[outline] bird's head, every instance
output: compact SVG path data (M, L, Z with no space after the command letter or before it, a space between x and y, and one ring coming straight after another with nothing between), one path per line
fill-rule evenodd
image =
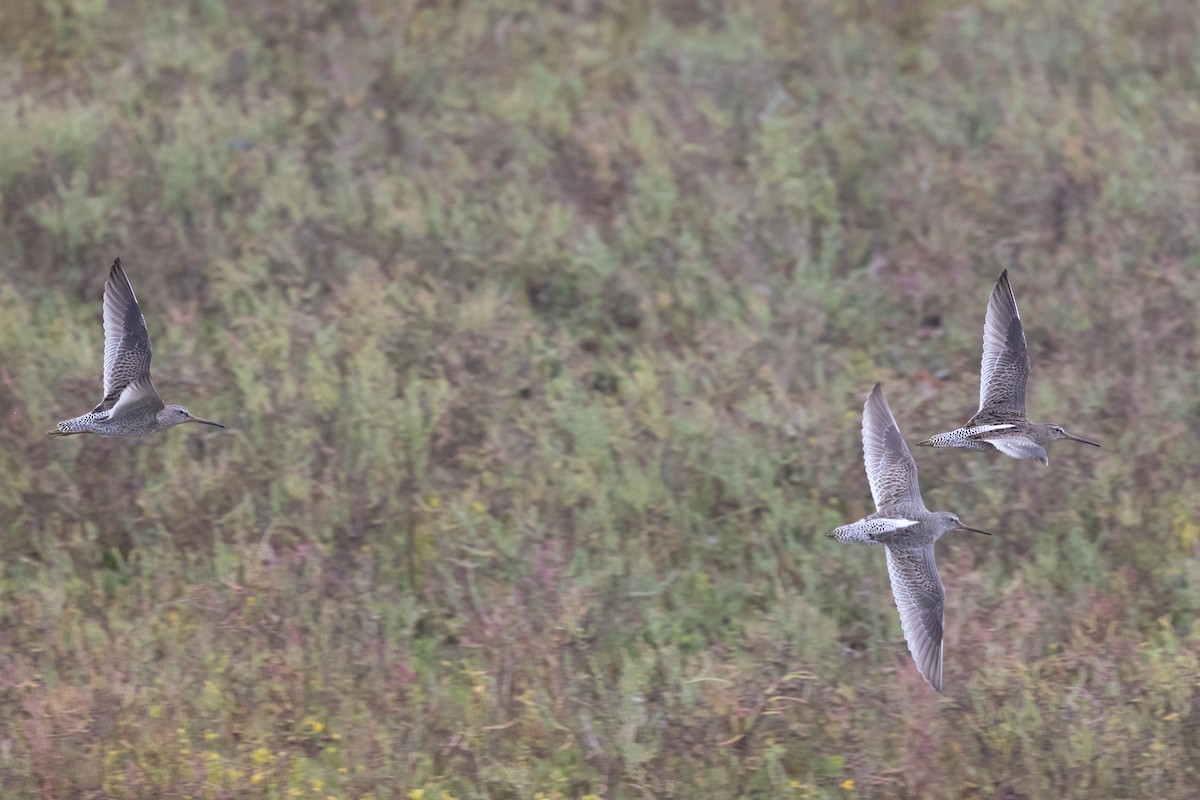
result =
M1062 426L1055 424L1047 424L1046 429L1050 440L1066 439L1098 447L1102 447L1098 442L1085 438L1075 436L1065 431Z
M941 524L940 527L947 531L950 530L960 529L991 536L990 532L963 524L957 515L951 512L935 512L936 516Z

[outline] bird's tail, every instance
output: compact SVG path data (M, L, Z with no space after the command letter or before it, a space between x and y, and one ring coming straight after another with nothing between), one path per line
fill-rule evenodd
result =
M54 429L56 430L46 431L44 435L51 436L67 436L76 434L85 433L85 431L67 431L60 429Z
M826 537L842 543L853 543L873 545L878 544L870 535L873 526L868 525L868 520L862 520L846 525L840 526L827 533Z

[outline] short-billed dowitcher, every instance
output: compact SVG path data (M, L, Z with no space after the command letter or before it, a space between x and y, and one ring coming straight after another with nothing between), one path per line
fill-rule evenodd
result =
M193 416L181 405L165 405L154 387L150 373L152 349L143 314L120 260L115 259L105 286L103 306L103 322L105 337L103 376L104 399L88 414L59 422L56 430L48 431L46 435L61 436L84 433L95 433L106 437L139 436L167 429L186 422L195 422L222 428L222 424Z
M935 435L919 443L920 446L966 448L976 450L997 450L1013 458L1036 460L1048 465L1048 456L1042 445L1058 439L1066 439L1100 447L1098 442L1069 434L1058 424L1030 422L1026 417L1025 404L1026 385L1030 370L1030 363L1021 321L1007 274L1005 269L1001 274L990 296L985 319L979 409L962 428Z
M877 512L854 523L836 528L825 535L840 542L884 545L891 586L906 640L919 672L935 691L941 693L943 682L943 646L944 590L934 560L934 543L950 530L960 529L991 535L986 531L964 525L953 512L928 512L921 498L915 463L903 438L880 385L875 384L864 406L862 436L865 467Z

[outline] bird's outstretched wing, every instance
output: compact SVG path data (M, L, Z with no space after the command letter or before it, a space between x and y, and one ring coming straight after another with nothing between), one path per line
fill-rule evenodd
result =
M933 544L920 549L900 549L890 546L886 548L887 563L893 594L900 616L903 631L911 654L921 675L938 693L942 692L943 656L944 590L936 568Z
M149 379L152 349L144 318L132 287L119 259L115 259L104 288L103 319L105 338L103 378L104 398L94 411L111 410L121 399L125 388L144 379L137 396L146 401L151 396L162 408L162 403Z
M878 511L886 513L897 504L915 504L916 508L924 510L917 480L917 468L879 384L874 385L864 406L862 437L865 466L875 504Z
M1030 366L1025 337L1014 296L1005 269L999 277L990 297L986 313L983 340L979 409L968 426L977 420L992 419L1008 419L1014 416L1025 418L1025 395Z

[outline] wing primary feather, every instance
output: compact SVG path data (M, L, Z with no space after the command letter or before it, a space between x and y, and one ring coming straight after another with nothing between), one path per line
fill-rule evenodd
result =
M877 510L882 512L898 504L913 504L917 508L924 509L917 480L917 468L888 404L880 384L874 385L864 406L862 437L865 466Z

